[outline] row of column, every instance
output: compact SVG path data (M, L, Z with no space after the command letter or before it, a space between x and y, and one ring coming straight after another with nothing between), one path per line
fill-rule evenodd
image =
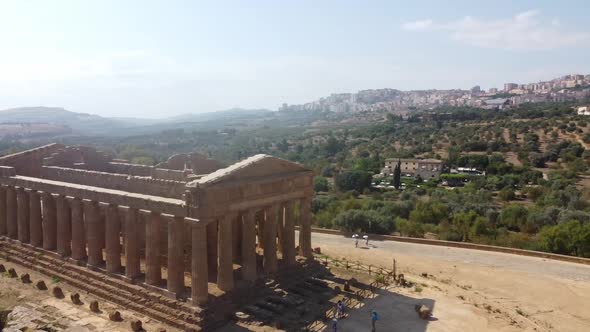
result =
M284 264L290 265L295 263L294 201L227 215L208 223L188 222L184 218L93 201L10 186L0 186L0 234L43 249L56 251L62 256L86 263L90 267L104 267L108 273L118 273L122 271L121 257L122 253L121 234L124 234L125 276L133 280L140 276L140 248L145 242L145 282L150 285L159 286L162 282L161 263L162 226L167 226L167 290L178 294L184 292L184 262L185 232L190 224L191 270L191 294L195 304L204 304L208 299L208 272L216 273L218 289L229 292L234 286L233 263L241 264L241 278L250 281L257 279L257 236L259 247L263 248L263 271L269 274L276 273L278 268L277 250L281 252ZM306 197L299 201L300 230L299 241L299 255L311 258L311 199ZM145 240L138 237L142 234L140 216L145 220Z
M145 282L151 285L160 286L162 282L161 264L162 222L168 226L167 283L167 290L178 294L184 292L184 246L186 226L184 218L93 201L10 186L0 186L0 234L30 245L57 252L61 256L84 262L90 267L105 268L108 273L118 273L122 271L122 256L121 233L124 233L125 276L131 280L141 276L140 261L140 246L145 242ZM192 295L194 303L201 304L206 303L208 294L207 243L206 228L194 221L186 223L190 225L192 248ZM145 217L145 240L139 239L141 225L140 216Z
M257 258L256 250L258 237L258 246L263 249L263 269L266 274L275 274L278 269L277 251L281 252L284 265L291 265L296 263L296 254L294 218L295 200L262 208L254 208L238 213L229 213L221 218L209 221L206 228L207 236L208 269L217 273L217 287L224 291L231 290L234 286L233 263L241 264L241 278L248 281L254 281L257 277ZM312 257L311 244L310 207L312 201L308 198L300 199L299 210L301 228L299 240L300 255L310 258Z

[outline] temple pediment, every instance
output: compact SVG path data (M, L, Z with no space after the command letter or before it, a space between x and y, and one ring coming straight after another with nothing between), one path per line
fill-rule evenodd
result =
M230 166L226 168L220 169L188 184L189 187L206 187L218 184L230 182L237 180L264 178L275 176L294 174L299 174L312 171L296 163L268 155L262 154L258 154Z

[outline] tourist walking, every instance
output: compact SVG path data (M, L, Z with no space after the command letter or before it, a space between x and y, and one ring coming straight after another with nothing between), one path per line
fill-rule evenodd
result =
M376 311L373 310L371 314L371 320L372 328L372 332L376 332L376 321L379 320L379 317Z
M363 237L366 241L366 246L370 245L369 244L369 236L368 235L364 235Z
M340 299L337 303L336 310L337 308L337 318L341 318L340 319L344 317L344 304Z
M355 239L355 247L358 248L358 244L359 240L358 241L359 235L355 233L356 234L351 235L353 236L351 237Z
M337 318L333 318L332 323L332 328L333 332L337 332L337 326L338 322Z

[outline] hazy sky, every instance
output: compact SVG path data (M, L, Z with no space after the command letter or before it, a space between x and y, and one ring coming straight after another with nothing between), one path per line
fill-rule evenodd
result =
M308 102L334 92L351 92L372 88L424 89L468 88L479 83L483 88L499 87L506 81L528 82L551 78L573 72L590 74L590 1L560 1L392 1L253 0L233 1L136 1L126 0L68 1L0 0L0 109L23 106L60 106L73 111L112 116L164 117L168 115L219 110L234 107L275 109L283 102L294 104Z

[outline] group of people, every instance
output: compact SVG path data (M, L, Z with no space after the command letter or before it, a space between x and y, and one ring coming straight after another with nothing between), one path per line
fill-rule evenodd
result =
M355 239L355 247L358 248L359 240L359 235L355 233L355 234L351 237ZM369 244L369 239L368 235L365 235L362 237L365 241L365 245L368 246Z
M345 306L343 301L339 300L336 305L336 314L332 321L332 328L333 332L337 332L338 330L338 319L342 319L342 318L346 317L345 312ZM376 321L379 320L379 316L375 310L371 310L371 322L372 332L376 332Z

